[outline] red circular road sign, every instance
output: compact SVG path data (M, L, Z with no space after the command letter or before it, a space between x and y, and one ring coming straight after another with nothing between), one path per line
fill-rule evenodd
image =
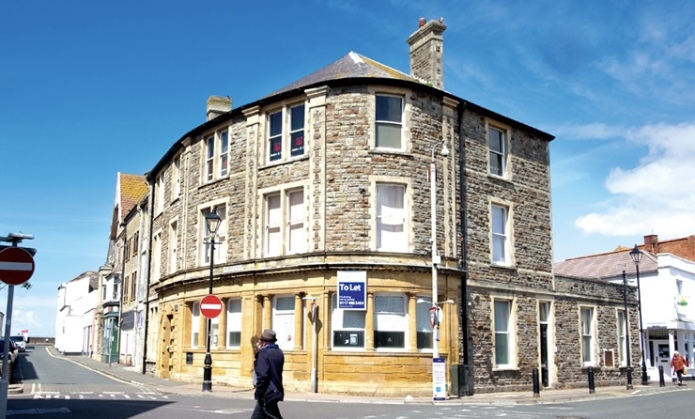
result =
M0 280L6 284L11 285L20 285L28 281L33 274L35 266L33 257L29 252L22 248L18 247L8 247L0 251Z
M218 317L222 310L222 301L215 295L211 294L202 298L200 304L200 311L203 316L209 319L212 319Z

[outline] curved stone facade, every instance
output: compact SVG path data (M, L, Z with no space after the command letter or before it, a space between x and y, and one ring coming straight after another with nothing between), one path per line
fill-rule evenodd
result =
M432 295L429 168L434 149L443 139L451 153L447 158L435 155L437 175L437 240L442 262L438 269L438 300L452 303L443 305L439 349L449 365L460 363L459 300L461 293L459 202L456 194L459 187L457 102L430 89L417 90L417 83L375 84L312 88L273 101L232 111L207 123L162 161L155 178L153 230L154 273L149 286L157 295L158 319L150 319L159 330L157 374L183 380L200 381L206 349L206 319L198 314L197 302L208 293L209 271L204 215L211 207L224 218L217 236L213 280L213 292L236 311L223 311L212 330L213 383L250 387L254 341L264 327L289 332L281 342L286 355L285 387L308 391L312 385L311 374L314 367L319 391L354 394L431 394L432 349L427 342L427 301ZM302 105L305 111L303 154L268 161L270 114ZM403 99L402 149L379 148L375 143L376 98L382 95ZM339 273L359 272L366 278L366 311L341 316L345 332L334 322ZM229 163L224 176L214 161L210 180L206 157L218 158L209 144L228 137ZM382 191L382 186L399 188L403 198L379 207L391 198ZM310 314L310 297L318 303L316 332ZM337 338L355 336L354 346L337 346Z

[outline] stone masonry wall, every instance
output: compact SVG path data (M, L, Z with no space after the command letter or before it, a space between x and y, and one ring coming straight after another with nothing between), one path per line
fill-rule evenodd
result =
M300 302L303 295L323 295L322 307L330 306L330 296L337 284L327 280L335 275L335 268L315 271L329 262L368 270L370 280L369 289L374 292L403 292L413 301L417 294L430 294L430 185L428 177L431 149L445 139L452 155L447 159L437 154L437 204L439 249L444 251L443 269L439 276L439 293L443 298L456 300L460 294L460 274L454 274L460 252L457 191L459 187L457 125L453 111L447 110L446 124L441 98L426 93L407 91L403 88L355 86L350 88L316 89L308 93L304 157L270 164L265 161L266 131L264 109L247 109L229 121L190 140L183 152L181 197L171 200L171 167L167 168L164 212L155 215L154 228L162 237L162 280L153 287L160 293L159 305L164 312L173 314L172 324L176 324L175 348L171 363L171 376L184 381L195 381L201 370L202 348L190 348L189 311L182 310L207 293L209 266L200 266L200 205L222 201L227 209L226 262L216 260L214 286L215 292L225 298L244 298L244 310L254 307L251 313L245 311L241 341L251 340L270 319L270 308L265 307L274 295L294 294ZM399 394L404 391L432 392L427 369L431 367L431 354L411 350L401 355L381 352L367 352L357 357L372 365L369 376L391 385L373 388L362 381L365 372L355 371L344 355L322 347L331 340L331 327L321 327L321 351L329 351L319 357L321 388L334 392ZM262 250L264 227L264 192L304 187L307 216L308 253L283 257L264 258ZM406 183L410 200L407 204L410 251L405 253L374 252L374 226L375 184L384 180ZM374 92L404 95L406 103L406 149L400 153L373 150ZM211 182L202 182L203 140L208 134L229 125L230 137L229 177ZM246 383L252 352L242 351L219 351L215 355L214 377L229 384ZM458 362L460 336L457 303L446 307L447 316L443 322L441 353L454 363ZM289 388L304 388L310 370L307 347L296 352L290 351L287 364ZM168 270L169 223L177 218L180 237L177 250L182 260L178 273ZM193 366L185 364L185 354L193 352ZM403 363L412 363L411 368L404 368Z

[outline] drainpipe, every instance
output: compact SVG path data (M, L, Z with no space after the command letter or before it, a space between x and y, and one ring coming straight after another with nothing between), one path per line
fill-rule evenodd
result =
M152 250L153 228L154 210L154 202L153 198L155 193L155 182L148 174L148 180L150 181L151 191L152 191L148 200L150 209L148 238L147 261L148 266L145 293L145 311L143 344L142 367L142 375L146 374L146 365L148 345L149 313L149 294L150 280L152 272L152 266L151 262Z
M461 276L460 307L460 322L462 330L463 349L462 347L466 390L464 395L473 395L472 371L469 338L468 311L467 262L468 257L467 250L467 235L466 230L467 226L466 219L467 213L466 182L465 169L466 165L465 156L465 133L463 120L467 102L463 101L458 107L459 139L459 167L461 195L461 204L459 217L461 225L461 259L459 268L463 271Z
M118 333L116 341L117 357L117 363L121 364L120 363L120 347L121 329L122 311L123 307L124 285L125 262L126 258L127 250L127 224L124 222L122 222L123 226L123 235L124 239L123 244L123 250L121 271L120 278L121 285L118 306L118 318L117 323L114 328L114 330L118 330ZM111 354L112 349L109 346L109 353ZM111 366L111 362L109 362L109 366ZM109 356L109 360L112 358Z

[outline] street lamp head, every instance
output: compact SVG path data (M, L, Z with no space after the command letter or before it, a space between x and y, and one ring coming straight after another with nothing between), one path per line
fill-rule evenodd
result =
M205 215L205 219L207 226L208 230L211 235L215 235L221 223L221 219L214 209Z
M637 245L636 244L631 252L630 250L630 255L635 265L638 266L640 263L642 255L642 253L639 249Z
M447 149L446 143L443 143L442 149L441 151L441 155L444 157L448 157L449 153L450 153L448 147Z

